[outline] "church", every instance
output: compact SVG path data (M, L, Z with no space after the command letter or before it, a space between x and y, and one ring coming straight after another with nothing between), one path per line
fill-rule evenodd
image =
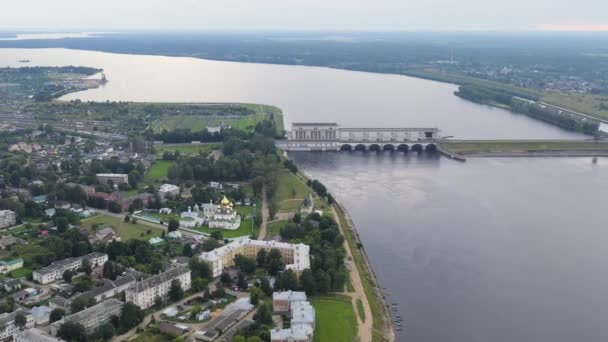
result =
M200 208L196 203L194 208L188 208L188 211L181 214L180 226L187 228L194 228L199 226L206 225L210 228L214 228L231 230L235 230L239 228L241 223L241 218L234 208L234 204L231 202L224 196L219 205L216 206L211 203L202 205Z

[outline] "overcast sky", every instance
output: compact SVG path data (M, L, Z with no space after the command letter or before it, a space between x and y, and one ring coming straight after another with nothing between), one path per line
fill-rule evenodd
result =
M0 29L109 30L139 29L154 30L236 30L259 29L300 30L527 30L543 29L592 30L608 30L608 0L418 0L414 1L408 0L0 0Z

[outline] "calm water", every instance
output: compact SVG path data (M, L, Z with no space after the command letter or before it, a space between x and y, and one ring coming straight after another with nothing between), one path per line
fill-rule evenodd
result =
M387 287L405 319L399 341L512 342L605 341L608 337L608 278L605 265L608 232L605 228L608 217L603 200L608 189L608 163L604 158L594 165L589 158L553 159L474 159L461 163L436 157L382 153L300 153L291 155L306 172L325 183L351 213L382 285ZM184 58L120 55L82 51L1 49L0 65L22 66L19 59L30 59L33 65L80 65L104 68L110 82L102 88L70 95L65 99L102 100L250 102L276 105L284 110L287 122L332 120L349 126L439 126L446 134L464 138L577 138L581 137L519 115L466 102L452 95L456 86L399 76L372 74L318 68L218 62Z
M388 287L389 301L399 303L404 328L399 335L399 341L517 342L608 341L608 275L606 266L608 235L606 224L608 217L604 202L608 187L608 159L593 165L590 158L557 159L474 159L461 163L444 158L384 153L293 153L289 154L305 172L322 181L348 209L358 229L382 285Z
M110 82L102 88L69 95L63 98L101 101L114 100L182 102L245 102L269 104L280 107L285 112L287 124L296 121L335 121L343 125L365 127L423 126L440 127L445 134L463 138L495 139L506 138L568 139L580 136L510 112L465 101L452 95L457 86L401 76L356 72L320 68L224 62L185 58L153 56L122 55L97 52L56 49L0 49L0 66L23 66L18 60L27 59L31 61L30 65L78 65L103 68Z

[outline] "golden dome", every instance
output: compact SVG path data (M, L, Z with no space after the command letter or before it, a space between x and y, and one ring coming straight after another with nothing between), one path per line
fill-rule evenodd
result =
M231 203L230 202L226 197L225 195L221 201L221 205L223 206L227 206Z

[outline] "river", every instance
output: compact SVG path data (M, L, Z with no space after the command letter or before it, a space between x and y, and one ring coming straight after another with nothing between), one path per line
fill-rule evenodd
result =
M605 227L608 217L603 200L608 187L607 160L600 158L596 164L589 158L473 158L464 163L424 154L342 152L338 153L291 153L299 166L312 177L320 179L345 206L352 216L382 286L388 287L389 301L396 302L404 319L398 341L506 341L556 342L565 341L604 341L608 335L608 276L604 273L608 232ZM452 94L456 86L406 77L317 68L208 61L189 58L120 55L83 51L2 49L0 53L0 65L23 66L18 60L29 59L32 65L80 65L104 68L110 82L101 88L68 95L64 99L96 100L250 102L276 105L284 110L287 123L297 121L336 121L345 126L439 126L445 134L463 138L508 138L575 139L581 136L503 110L466 102Z

